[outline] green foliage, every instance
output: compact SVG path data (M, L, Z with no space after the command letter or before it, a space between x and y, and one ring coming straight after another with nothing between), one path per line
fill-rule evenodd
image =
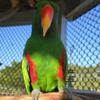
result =
M1 90L0 94L3 94L1 93L6 94L7 91L7 94L11 94L13 92L15 94L19 94L20 91L21 93L23 86L24 88L24 84L21 72L21 63L16 63L18 62L13 61L11 66L5 66L5 69L0 70L0 92Z
M77 66L73 65L69 65L68 69L73 71L72 75L73 74L74 74L74 78L72 84L74 89L78 89L89 90L100 90L100 66L98 63L96 66L92 66L86 67L85 66L83 67L76 65Z

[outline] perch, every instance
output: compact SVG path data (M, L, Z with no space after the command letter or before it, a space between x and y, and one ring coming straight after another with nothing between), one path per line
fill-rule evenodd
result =
M67 95L66 97L63 93L59 93L53 92L55 93L48 93L42 94L40 95L39 100L65 100L63 99L67 100ZM1 95L0 100L32 100L32 97L31 96L23 95L21 96L2 96ZM82 99L78 97L73 95L72 98L72 100L82 100ZM62 97L63 97L63 98L62 99Z

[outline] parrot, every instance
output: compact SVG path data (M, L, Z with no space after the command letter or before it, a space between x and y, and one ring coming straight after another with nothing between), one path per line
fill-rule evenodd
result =
M66 51L64 46L62 42L60 37L61 37L59 29L59 19L59 9L60 11L58 4L54 3L56 2L45 0L40 0L35 6L34 10L35 9L33 17L32 26L32 32L30 37L28 38L24 49L22 61L22 70L23 78L26 90L29 95L32 94L32 100L38 100L40 94L43 93L53 92L57 91L60 92L64 92L65 80L66 77L67 61Z

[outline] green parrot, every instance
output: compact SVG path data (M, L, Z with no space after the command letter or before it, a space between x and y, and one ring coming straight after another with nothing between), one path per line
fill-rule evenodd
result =
M61 38L60 32L58 28L58 20L59 6L55 3L51 1L45 0L41 0L36 4L35 9L32 25L32 33L30 37L27 41L25 47L22 62L22 69L23 77L27 93L30 94L32 93L33 100L38 100L39 94L42 93L51 92L55 91L64 92L64 86L66 74L66 61L67 63L66 55L63 43L62 42L60 36Z

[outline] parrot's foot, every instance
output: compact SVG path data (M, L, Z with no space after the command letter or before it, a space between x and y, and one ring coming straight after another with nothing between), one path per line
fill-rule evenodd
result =
M64 89L59 89L59 92L64 93Z
M36 89L34 89L31 94L32 94L32 100L39 100L39 96L42 92L40 90Z

